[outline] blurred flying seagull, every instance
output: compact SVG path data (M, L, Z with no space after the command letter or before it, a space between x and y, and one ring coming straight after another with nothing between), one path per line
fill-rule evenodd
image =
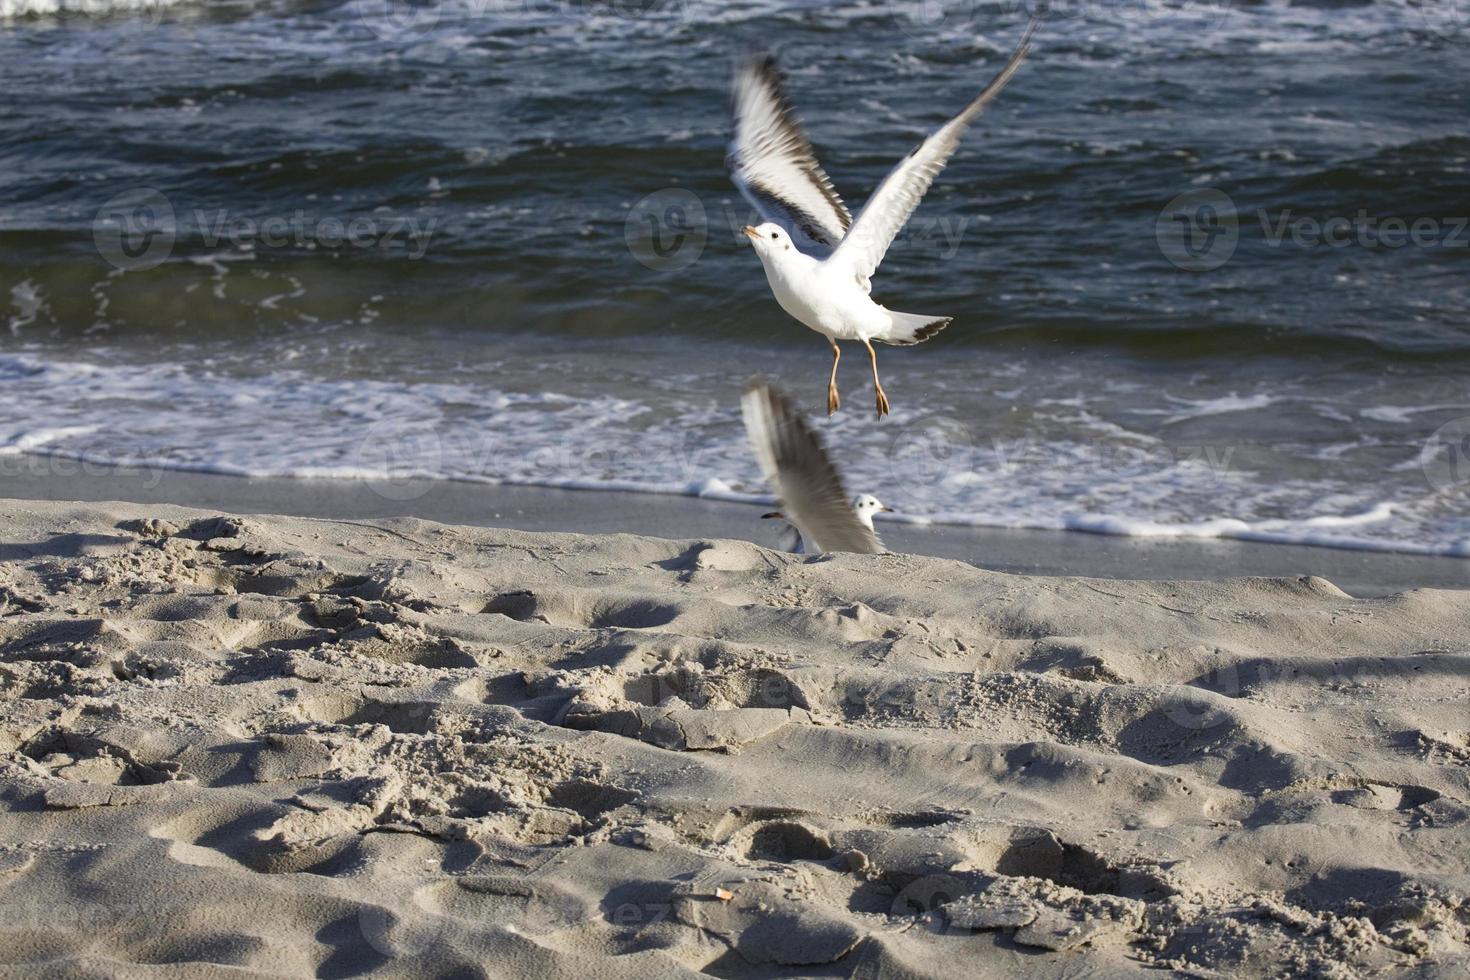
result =
M873 513L888 510L875 498L866 494L850 501L839 472L830 460L819 438L786 395L766 383L756 382L748 386L742 398L742 413L750 444L764 474L778 496L783 510L763 516L784 519L798 531L798 553L847 552L878 554L885 551L873 527Z
M758 226L742 228L760 258L775 299L788 314L828 339L834 354L827 396L829 416L841 406L835 377L840 357L839 340L860 340L867 349L875 386L878 418L889 412L890 404L879 380L873 341L894 345L914 345L929 339L951 322L952 317L892 312L870 299L871 280L888 249L954 151L967 127L1010 80L1027 54L1038 20L1033 17L1014 53L997 75L964 109L919 144L888 175L853 219L823 170L782 89L782 79L773 58L761 55L744 63L735 74L732 97L734 133L726 161L733 182L766 221Z
M851 503L852 510L862 524L873 531L873 514L881 512L892 512L892 508L888 507L871 494L859 494ZM788 519L780 510L761 515L762 519L774 519L783 521L786 526L786 539L782 546L783 550L796 554L804 555L809 553L806 542L799 528Z

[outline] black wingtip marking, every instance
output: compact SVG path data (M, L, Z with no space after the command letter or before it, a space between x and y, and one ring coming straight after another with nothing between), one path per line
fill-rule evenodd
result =
M915 333L915 338L914 343L921 343L933 337L947 327L952 321L953 317L944 317L935 320L923 327Z
M749 65L763 80L780 89L785 78L779 69L775 56L767 52L762 52L755 55L750 59Z
M910 340L894 340L890 341L879 338L874 339L893 346L911 346L923 343L939 333L953 321L953 317L941 317L931 321L918 329Z

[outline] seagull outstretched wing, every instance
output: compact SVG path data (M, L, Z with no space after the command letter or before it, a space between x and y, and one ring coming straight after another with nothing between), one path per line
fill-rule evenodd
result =
M895 237L913 213L936 177L953 154L964 131L1013 76L1028 53L1038 21L1033 17L1013 55L990 83L960 112L911 151L886 177L862 208L828 261L848 263L855 275L864 281L874 274Z
M785 517L799 530L810 551L879 554L885 552L879 537L856 516L838 471L829 459L820 440L785 395L768 384L756 382L748 386L742 398L742 413L750 444L765 475L778 494Z
M826 255L845 236L852 218L823 170L782 89L781 78L773 58L760 55L745 62L736 73L732 94L734 133L726 161L733 182L764 218L785 227L805 250Z

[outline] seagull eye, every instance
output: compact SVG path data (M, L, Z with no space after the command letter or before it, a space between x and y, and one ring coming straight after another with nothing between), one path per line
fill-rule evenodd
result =
M779 233L775 232L771 232L771 238L774 240L779 239Z

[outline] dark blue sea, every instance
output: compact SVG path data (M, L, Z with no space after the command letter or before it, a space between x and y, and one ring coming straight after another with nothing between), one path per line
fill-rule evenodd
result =
M439 3L0 0L0 475L24 455L232 473L369 478L391 495L405 476L734 496L767 493L742 439L737 400L749 376L771 375L815 412L824 406L828 345L781 312L738 228L755 217L724 176L728 76L742 52L771 50L828 171L854 211L897 159L977 92L1005 60L1034 9L1024 3L447 0ZM1470 550L1470 0L1135 1L1051 4L1028 63L972 130L874 279L874 296L890 308L954 316L949 329L922 347L879 349L893 415L876 422L861 349L843 360L844 411L820 426L854 489L876 493L907 519L1149 535L1221 536L1455 554Z

